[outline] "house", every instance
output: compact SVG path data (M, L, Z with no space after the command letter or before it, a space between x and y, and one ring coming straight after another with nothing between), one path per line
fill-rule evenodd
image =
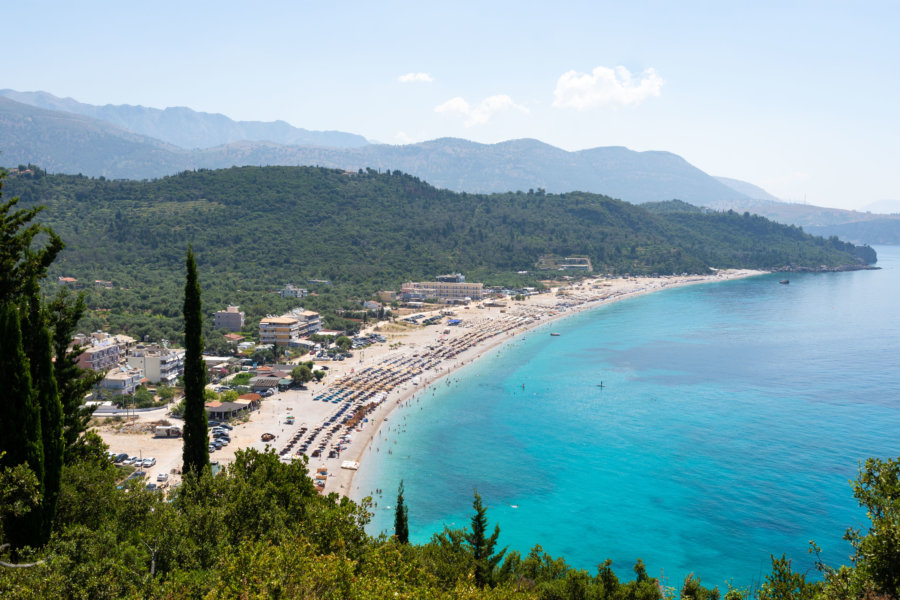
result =
M377 311L383 308L383 306L381 303L373 301L363 301L363 306L366 310L373 311Z
M103 379L98 385L98 392L101 397L114 396L119 397L133 395L144 379L143 371L127 366L123 366L108 371Z
M245 313L239 310L239 306L228 306L226 310L214 312L214 325L215 329L226 329L233 332L239 331L243 328L245 320Z
M58 284L63 285L74 287L77 283L77 279L70 277L62 277L62 276L57 279Z
M302 298L308 295L308 291L305 289L296 287L291 284L287 284L279 293L282 298Z
M248 406L248 410L253 410L258 409L262 398L261 394L255 393L250 393L241 395L237 398L236 402L240 403L244 403Z
M277 391L280 379L278 376L258 376L250 379L249 384L250 387L254 392L259 393L273 391Z
M228 402L212 401L205 403L205 409L207 413L208 419L222 421L228 420L236 417L248 411L246 404L234 402Z

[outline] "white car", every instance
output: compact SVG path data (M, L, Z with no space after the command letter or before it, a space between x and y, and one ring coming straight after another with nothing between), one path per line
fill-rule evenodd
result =
M169 474L165 473L159 473L157 476L157 482L164 482L168 481Z
M147 458L145 458L142 463L142 467L147 468L154 466L156 463L156 459L151 457Z

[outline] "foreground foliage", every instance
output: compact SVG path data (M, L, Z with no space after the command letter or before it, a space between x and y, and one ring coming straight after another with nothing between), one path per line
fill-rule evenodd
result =
M235 462L214 478L208 471L187 478L170 501L137 485L117 489L118 470L105 459L99 438L89 436L85 458L64 467L59 509L49 543L37 550L23 549L21 560L42 560L35 567L19 569L0 568L0 595L4 598L323 598L346 599L407 598L485 598L650 600L675 597L698 600L853 598L898 598L896 571L891 569L897 554L897 545L881 538L900 528L894 493L900 483L898 461L868 461L854 487L874 518L869 533L857 532L853 542L859 551L851 564L836 570L825 568L823 582L812 582L792 571L789 559L772 557L773 568L757 590L707 588L691 573L678 590L662 588L639 559L630 581L621 581L607 560L599 564L595 573L573 568L536 546L527 554L494 552L495 537L485 538L487 523L484 506L476 499L471 529L445 529L423 545L404 544L394 537L371 538L362 530L369 518L367 502L359 505L337 495L318 495L306 472L306 461L283 464L273 451L239 450ZM28 477L0 475L0 494L11 499L13 487L25 493L19 509L28 508Z

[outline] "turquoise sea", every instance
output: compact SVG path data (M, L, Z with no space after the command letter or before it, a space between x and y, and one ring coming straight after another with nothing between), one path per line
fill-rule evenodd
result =
M474 488L483 496L491 522L501 526L500 543L525 554L537 542L553 556L563 555L569 564L593 571L608 556L621 578L630 580L635 559L642 558L653 576L662 573L670 586L678 586L689 571L708 584L748 586L770 571L770 554L792 557L794 569L815 575L807 543L815 539L829 564L845 562L850 549L841 537L848 526L866 526L865 516L855 503L849 483L866 457L897 457L900 450L900 247L878 247L880 271L789 275L790 285L779 285L780 274L668 290L603 306L533 330L455 374L391 417L366 470L355 480L357 498L382 488L370 532L391 531L397 484L404 479L412 541L423 542L445 526L468 526Z

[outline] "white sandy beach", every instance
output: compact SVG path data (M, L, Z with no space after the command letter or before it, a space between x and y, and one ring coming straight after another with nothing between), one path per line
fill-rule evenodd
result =
M268 443L288 460L306 446L310 473L325 485L323 491L349 496L357 470L340 467L348 461L363 471L373 460L373 439L390 437L390 413L417 393L423 393L437 381L525 331L563 317L604 304L668 288L761 275L762 271L730 270L707 276L644 277L621 279L591 278L519 301L503 300L503 306L478 308L482 303L441 308L452 311L460 325L414 325L401 322L381 322L366 329L384 335L388 341L355 351L354 358L340 362L328 361L328 376L319 384L310 384L306 390L288 390L265 400L245 423L235 424L230 444L210 456L221 464L233 461L236 449L248 447L263 449L268 445L259 438L269 432L276 438ZM133 425L103 425L96 429L113 451L157 458L157 464L147 472L153 482L159 472L170 473L170 485L177 483L181 459L181 439L153 439L151 423L167 418L165 409L138 414ZM342 421L358 412L356 423ZM289 414L296 419L291 426L284 422ZM322 456L311 457L313 451L321 448ZM418 314L439 315L439 309ZM181 422L168 418L174 425Z

